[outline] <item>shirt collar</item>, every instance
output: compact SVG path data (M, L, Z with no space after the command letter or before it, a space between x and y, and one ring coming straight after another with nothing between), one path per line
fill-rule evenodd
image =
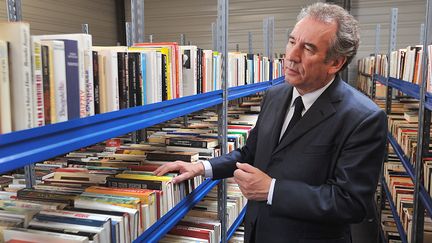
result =
M313 104L324 91L333 83L335 78L332 79L332 80L323 87L312 92L305 94L302 96L302 100L304 105L304 111L307 111ZM292 97L290 107L294 106L294 100L300 95L296 88L294 88Z

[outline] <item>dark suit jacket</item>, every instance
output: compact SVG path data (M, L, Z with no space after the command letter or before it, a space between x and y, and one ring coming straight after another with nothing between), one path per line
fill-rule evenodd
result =
M245 218L245 241L249 241L252 229L256 232L253 238L257 242L350 242L350 223L361 222L365 217L375 192L384 155L387 129L386 116L370 99L336 77L334 81L315 102L291 131L278 142L282 125L292 94L293 87L286 83L272 88L266 94L261 105L261 111L256 126L252 130L245 146L226 155L210 160L213 170L214 179L233 177L236 161L249 163L276 179L271 207L264 201L249 201Z

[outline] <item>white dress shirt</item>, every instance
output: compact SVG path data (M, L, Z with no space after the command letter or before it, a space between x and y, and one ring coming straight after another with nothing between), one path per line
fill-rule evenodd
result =
M304 109L302 112L302 117L307 111L324 91L333 83L334 79L327 84L323 87L310 93L305 94L301 97L304 105ZM281 139L293 115L294 111L294 100L300 95L296 88L294 88L288 112L287 112L285 120L281 130L279 140ZM205 172L204 176L207 178L212 178L213 174L212 167L209 161L204 160L200 162L202 162L204 167ZM274 191L274 186L277 179L273 178L272 179L267 199L267 204L270 205L272 204L273 193Z

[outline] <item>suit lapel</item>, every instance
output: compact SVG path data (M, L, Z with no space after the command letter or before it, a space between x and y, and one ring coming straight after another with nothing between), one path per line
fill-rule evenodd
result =
M271 138L271 142L272 142L271 147L270 147L273 151L279 142L280 133L284 122L285 120L287 110L290 103L291 102L293 86L289 86L285 91L286 92L281 92L281 94L276 101L276 104L283 104L279 106L278 106L277 110L274 111L275 113L276 118L274 123L273 124L273 128Z
M336 77L333 83L314 103L310 108L298 122L291 132L282 138L280 142L273 151L273 154L277 153L307 132L334 114L336 111L332 103L339 100L340 96L339 90L340 90L341 83L340 79Z

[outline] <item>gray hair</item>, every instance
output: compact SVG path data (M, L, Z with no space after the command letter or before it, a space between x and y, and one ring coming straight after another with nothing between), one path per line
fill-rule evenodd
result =
M319 21L326 23L337 22L337 29L336 36L331 42L326 57L326 61L342 56L346 57L347 61L341 69L345 68L349 64L356 54L359 44L360 39L358 23L351 14L341 7L337 5L318 2L304 8L303 8L297 17L297 21L299 21L306 17L310 17Z

